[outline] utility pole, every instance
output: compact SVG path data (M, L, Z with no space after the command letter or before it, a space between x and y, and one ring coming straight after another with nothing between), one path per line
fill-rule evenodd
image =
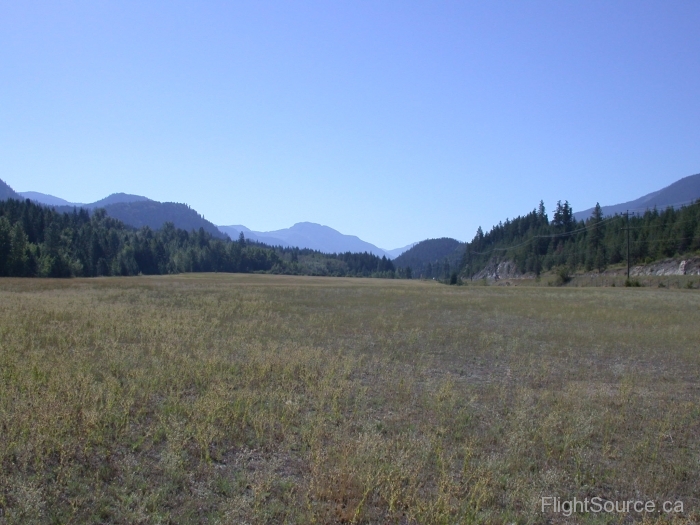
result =
M629 282L630 276L630 239L629 216L629 211L628 209L626 213L626 217L627 243L627 279Z

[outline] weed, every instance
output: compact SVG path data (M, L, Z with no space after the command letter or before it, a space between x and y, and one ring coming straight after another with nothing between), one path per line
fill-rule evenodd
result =
M435 286L433 282L313 278L261 275L193 275L179 276L63 280L0 279L0 508L7 523L540 523L561 518L540 513L541 496L684 501L686 512L673 523L690 523L698 518L700 475L698 356L699 297L695 294L646 288L632 295L610 288ZM599 523L601 516L577 515L568 522ZM608 516L610 520L643 520L644 515Z

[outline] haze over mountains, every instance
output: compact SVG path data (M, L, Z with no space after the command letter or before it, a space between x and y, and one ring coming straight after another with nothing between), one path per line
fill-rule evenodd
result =
M224 234L213 224L187 205L181 203L159 202L137 195L122 193L116 193L92 203L73 203L58 197L38 192L29 191L19 193L17 198L27 198L37 203L53 207L59 211L70 212L75 208L83 208L91 211L103 207L109 216L136 228L140 228L146 226L154 230L160 229L167 222L171 222L178 228L189 231L202 229L217 238L226 238Z
M72 203L61 198L50 195L32 191L18 193L23 197L27 198L35 202L45 204L51 206L63 206L76 207L88 209L94 209L120 203L143 202L157 202L141 196L123 193L116 193L92 203Z
M75 206L91 210L103 207L109 216L137 228L147 226L155 230L161 228L165 222L171 222L178 228L189 230L203 229L215 237L222 238L227 235L235 241L242 232L247 239L274 246L308 248L326 253L365 252L395 260L398 268L409 266L419 271L429 264L442 263L447 259L452 266L457 260L462 243L453 239L431 239L399 248L388 250L376 246L353 235L347 235L327 226L308 222L298 223L289 228L265 232L255 231L242 225L216 226L187 205L178 203L163 203L141 196L123 193L117 193L92 203L73 203L55 196L33 191L16 192L0 179L0 200L12 198L17 199L27 198L35 202L54 207L60 211L72 211ZM603 215L621 214L627 211L640 213L655 207L660 210L670 206L677 207L700 199L700 173L680 179L671 185L629 202L602 207ZM592 214L593 208L573 214L576 220L584 220Z
M628 211L642 214L648 209L656 208L660 211L668 207L679 207L686 204L689 204L700 198L700 173L683 178L660 190L653 192L634 200L619 204L604 206L601 207L604 216L608 216L616 214L623 214ZM584 211L574 213L575 220L584 220L591 216L594 210L594 206Z
M345 235L330 227L310 222L300 222L289 228L266 232L253 231L243 225L219 226L220 230L234 239L242 232L246 238L272 246L295 247L312 249L327 253L343 253L347 252L360 253L367 252L381 257L394 258L414 245L392 250L384 250L353 235Z
M7 195L0 198L27 198L35 202L54 207L60 211L71 211L75 207L80 207L90 210L104 208L109 216L137 228L147 226L154 230L161 228L165 222L171 222L178 228L189 230L202 228L215 237L221 238L227 235L232 239L237 239L241 231L247 239L273 246L308 248L326 253L343 253L347 252L360 253L368 252L381 257L394 258L414 244L391 250L384 250L353 235L345 235L327 226L308 222L298 223L289 228L268 232L258 232L241 225L225 226L216 226L185 204L173 203L163 203L141 196L122 193L116 193L93 203L73 203L55 196L33 191L16 193L9 186L5 185Z
M422 241L395 258L393 262L397 268L411 267L414 275L445 277L448 268L454 268L461 258L466 244L453 239L442 238ZM628 210L641 215L647 210L657 208L660 212L669 207L678 208L696 201L700 198L700 174L685 177L666 187L634 200L620 204L602 207L603 216L610 216L624 213ZM592 215L594 207L574 214L574 218L578 221L585 220Z

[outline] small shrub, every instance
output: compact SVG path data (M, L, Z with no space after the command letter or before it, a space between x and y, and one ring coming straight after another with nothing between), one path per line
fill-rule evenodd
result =
M563 266L558 269L556 274L555 285L559 286L563 286L571 281L571 276L567 267Z

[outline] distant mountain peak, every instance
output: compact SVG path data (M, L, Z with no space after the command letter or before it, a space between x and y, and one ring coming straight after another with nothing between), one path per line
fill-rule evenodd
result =
M301 221L288 228L270 231L253 231L241 226L219 226L220 230L233 238L237 236L239 232L243 231L246 238L255 241L274 246L307 248L325 253L338 253L353 252L357 253L368 252L380 257L385 256L392 259L391 255L384 250L353 235L346 235L328 226L307 221Z
M114 193L105 198L92 203L80 203L70 202L64 199L51 195L33 191L19 193L22 197L27 198L35 202L49 206L58 207L64 206L75 207L79 207L87 209L93 209L107 206L112 204L149 201L151 199L141 196L123 193Z
M17 194L3 182L0 186L0 198L28 198L38 203L56 208L60 211L70 211L74 206L92 210L105 207L108 215L136 228L147 226L153 229L158 229L166 222L173 222L176 227L187 230L201 228L215 236L222 237L226 235L235 240L242 232L247 239L274 246L307 248L325 253L366 252L392 259L412 246L387 251L361 239L357 236L344 234L328 226L308 221L297 222L289 228L265 232L252 231L244 225L215 226L186 204L170 203L162 203L143 196L118 192L92 203L87 204L73 203L55 196L33 191Z
M288 229L293 230L304 231L313 230L317 230L315 231L321 230L330 231L340 233L336 230L328 226L306 221L296 223Z
M107 206L113 204L121 203L144 202L157 202L142 196L119 192L111 194L105 198L85 206L91 208L95 208Z

